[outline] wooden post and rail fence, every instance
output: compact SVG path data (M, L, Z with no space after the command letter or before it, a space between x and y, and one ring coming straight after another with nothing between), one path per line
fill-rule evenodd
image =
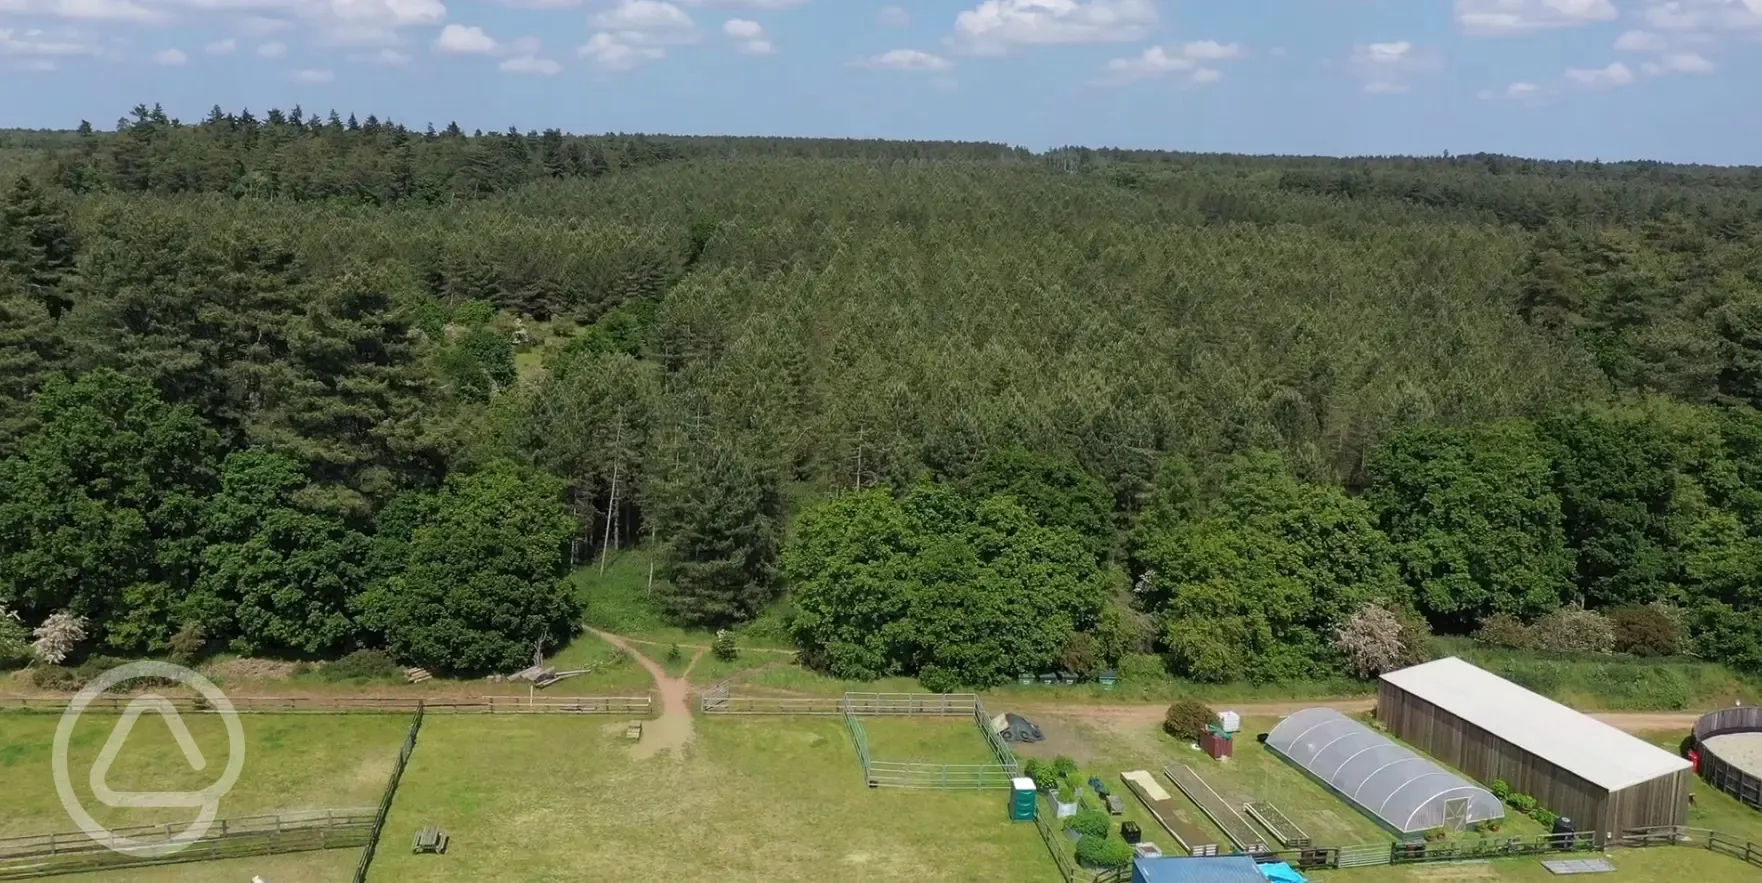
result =
M340 848L361 848L371 841L375 812L369 808L352 808L217 819L202 836L173 854L160 856L139 853L140 848L166 844L186 828L185 824L134 826L112 830L113 837L95 838L83 831L0 838L0 880L22 880L123 867L141 867Z
M652 693L636 696L608 697L547 697L489 696L474 700L430 699L419 697L240 697L228 699L233 712L245 714L411 714L420 709L428 714L559 714L651 716L655 705ZM0 713L61 713L69 707L71 699L64 697L0 696ZM122 713L139 697L107 695L94 698L81 713ZM164 699L177 713L215 713L217 708L203 696L171 696Z

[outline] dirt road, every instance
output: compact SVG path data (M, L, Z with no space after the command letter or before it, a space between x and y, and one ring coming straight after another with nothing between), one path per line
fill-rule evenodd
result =
M1028 703L1018 705L1010 704L1008 710L1031 716L1035 713L1046 714L1079 715L1121 722L1153 724L1161 720L1167 708L1167 704L1089 705L1073 703ZM1374 708L1375 699L1366 697L1354 699L1233 703L1210 703L1214 708L1234 710L1246 717L1270 717L1287 715L1301 709L1323 705L1350 713L1368 712ZM1620 713L1592 713L1592 717L1631 733L1688 730L1701 714L1697 712L1624 712ZM1002 709L1006 703L995 703Z
M646 759L662 752L678 752L694 738L694 724L688 700L692 687L686 679L670 677L663 667L632 647L631 642L620 636L589 628L591 633L626 653L649 673L655 684L655 690L660 702L659 714L653 720L645 721L641 740L631 748L632 757Z

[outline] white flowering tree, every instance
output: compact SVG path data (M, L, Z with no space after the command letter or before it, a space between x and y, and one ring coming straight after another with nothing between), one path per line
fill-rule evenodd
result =
M62 610L52 614L34 630L32 649L37 659L47 664L56 665L65 660L75 647L86 638L88 621L84 618Z

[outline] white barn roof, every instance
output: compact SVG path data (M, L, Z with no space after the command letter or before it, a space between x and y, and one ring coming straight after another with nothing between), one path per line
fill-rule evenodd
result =
M1689 761L1457 658L1448 657L1382 675L1383 680L1597 786L1613 791L1689 768Z

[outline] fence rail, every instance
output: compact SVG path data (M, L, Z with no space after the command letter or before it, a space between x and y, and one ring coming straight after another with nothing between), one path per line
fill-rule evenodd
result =
M114 831L111 838L94 838L82 832L19 836L0 840L0 880L22 880L120 867L140 867L337 848L358 848L368 843L373 817L371 809L341 809L220 819L200 838L171 855L146 855L131 850L167 843L181 831L182 825L135 826ZM138 842L132 848L124 839Z
M909 703L895 702L892 694L852 694L839 700L839 713L853 741L867 786L871 788L887 787L929 789L966 790L1008 788L1020 769L1014 754L991 730L982 704L972 694L953 694L928 703L916 697ZM859 719L864 716L909 714L940 717L971 715L985 736L997 762L988 764L890 761L874 757L866 728Z
M239 713L290 714L374 714L411 714L419 709L431 714L593 714L650 716L653 711L653 694L623 697L576 697L535 699L513 696L484 697L478 700L434 700L417 697L238 697L229 699L232 710ZM36 697L0 696L0 712L64 712L72 701L65 697ZM139 697L106 695L94 698L84 711L95 713L121 713ZM181 713L212 713L218 709L203 697L178 696L165 698L173 709Z
M374 816L352 883L365 883L400 783L402 776L415 749L425 713L423 706L418 706L414 713L405 739Z
M719 684L703 692L700 697L700 709L704 714L829 716L849 714L867 716L974 716L983 707L975 693L937 694L848 692L836 697L734 697L726 685Z
M1667 845L1703 848L1739 859L1757 867L1762 867L1762 844L1712 830L1682 826L1660 826L1624 830L1618 841L1622 846L1641 848Z

